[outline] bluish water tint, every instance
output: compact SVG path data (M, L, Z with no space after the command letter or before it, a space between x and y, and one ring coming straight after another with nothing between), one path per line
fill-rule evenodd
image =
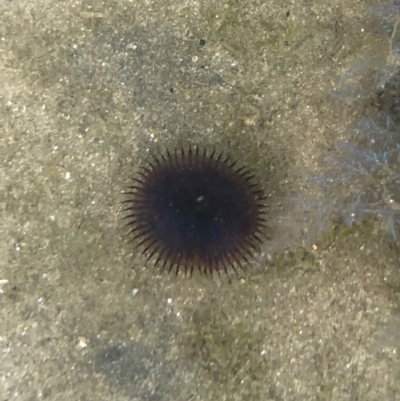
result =
M385 217L393 237L397 242L398 236L398 225L400 221L400 125L394 124L391 117L384 114L379 117L364 117L352 131L351 139L338 142L336 155L327 157L328 162L337 169L332 177L327 181L320 180L319 183L325 185L330 184L347 186L348 194L341 215L348 224L359 221L367 214L372 214Z
M371 7L371 11L380 21L384 30L389 34L393 33L393 28L396 23L397 19L400 14L400 0L392 0L390 1L384 2L376 6Z
M322 177L311 177L311 180L323 189L325 193L341 197L345 199L337 203L335 212L349 225L359 221L370 214L383 218L394 240L399 242L400 232L400 1L391 1L372 8L372 13L377 17L388 40L388 53L385 65L377 59L363 60L357 65L342 75L337 90L331 93L334 98L344 102L366 102L366 114L349 130L347 139L337 142L335 151L326 158L326 175Z

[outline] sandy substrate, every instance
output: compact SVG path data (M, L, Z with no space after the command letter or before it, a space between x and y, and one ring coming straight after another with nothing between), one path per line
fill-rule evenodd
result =
M30 1L0 3L0 304L0 401L64 400L123 401L299 400L343 401L398 400L400 392L400 292L399 249L381 219L371 218L351 228L337 222L333 213L344 199L340 191L326 198L309 180L309 176L324 175L323 162L366 109L359 103L331 97L345 71L367 62L382 69L388 61L389 37L368 8L376 2L350 0L316 1L205 0ZM195 275L191 279L161 273L144 263L126 237L120 213L121 192L150 149L163 149L187 143L223 148L256 171L270 196L269 239L248 269L230 284L226 280Z

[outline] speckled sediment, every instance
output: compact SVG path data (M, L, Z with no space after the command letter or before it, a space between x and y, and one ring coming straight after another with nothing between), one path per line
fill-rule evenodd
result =
M21 0L0 3L0 304L0 399L11 401L53 400L112 401L206 401L210 400L310 401L396 400L400 391L399 248L388 239L380 223L371 218L354 227L335 226L332 220L323 221L331 204L319 196L306 177L321 166L317 163L348 130L351 123L362 114L358 103L333 102L330 94L342 73L374 53L378 61L387 59L387 37L368 8L374 1L152 0L77 1ZM133 171L152 147L184 142L219 145L243 156L243 164L254 166L260 176L275 176L270 186L272 236L249 271L231 284L204 277L186 279L158 274L132 251L120 219L120 194Z

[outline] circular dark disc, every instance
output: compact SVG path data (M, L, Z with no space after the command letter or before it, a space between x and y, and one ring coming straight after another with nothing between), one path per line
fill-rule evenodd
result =
M126 201L130 231L149 258L156 257L156 265L160 264L170 270L175 268L177 273L182 268L187 274L197 268L206 273L234 270L236 265L241 266L252 255L261 239L264 227L264 196L261 187L253 182L255 177L246 169L239 166L221 153L209 152L190 147L187 151L182 149L172 154L168 152L164 155L154 157L139 172L128 192L129 197Z

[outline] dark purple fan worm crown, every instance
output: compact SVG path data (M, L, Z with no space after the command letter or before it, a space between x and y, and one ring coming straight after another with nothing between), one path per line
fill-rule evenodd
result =
M139 171L127 193L128 198L125 202L130 233L148 259L155 257L155 266L160 265L170 271L174 269L178 273L181 269L191 274L195 268L204 273L210 273L224 271L228 274L229 269L236 271L235 266L242 267L242 263L248 261L262 241L265 224L265 197L261 186L255 182L255 176L245 167L238 167L236 162L220 153L190 147L152 157Z

